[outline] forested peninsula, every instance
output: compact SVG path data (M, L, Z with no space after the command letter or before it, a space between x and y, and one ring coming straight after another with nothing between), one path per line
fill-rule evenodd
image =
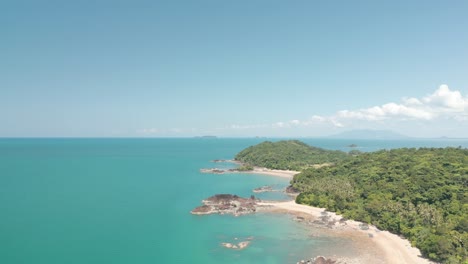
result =
M290 140L291 141L264 142L241 151L234 159L248 166L259 166L275 169L292 169L302 171L291 180L292 187L301 193L296 199L297 203L327 208L327 210L339 213L348 218L372 224L383 230L402 235L411 241L412 245L418 247L425 257L443 263L468 263L468 149L460 148L408 148L385 150L368 153L347 153L339 151L333 151L312 147L300 141ZM313 166L324 163L330 166Z
M270 169L293 170L300 171L319 164L331 164L345 159L349 156L346 152L327 150L311 146L297 140L289 140L274 142L266 141L251 147L246 148L235 156L235 160L243 163L248 166L255 166L264 167Z

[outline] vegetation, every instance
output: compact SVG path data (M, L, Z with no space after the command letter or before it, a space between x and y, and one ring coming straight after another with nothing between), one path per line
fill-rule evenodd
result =
M334 163L343 160L349 156L346 153L341 151L332 151L310 146L302 142L294 140L271 142L267 141L254 146L252 146L242 151L236 155L235 160L251 166L259 166L274 169L301 170L309 167L315 164Z
M235 169L238 171L250 171L254 170L254 167L250 165L243 165Z
M342 214L346 217L373 224L382 229L406 236L427 258L444 263L468 263L468 149L454 148L437 149L433 148L405 149L385 150L369 153L357 153L331 167L323 167L319 169L307 169L295 176L291 183L293 187L301 192L296 202L325 208Z
M291 182L293 188L301 192L297 199L298 203L321 207L342 214L346 217L375 225L381 229L405 236L412 244L420 249L424 256L442 263L468 263L468 149L456 148L406 148L365 153L353 149L349 154L338 151L331 151L309 146L299 141L265 142L248 148L239 153L235 159L244 163L246 167L259 166L275 169L285 169L302 170ZM322 164L334 162L334 166L313 167L312 164Z

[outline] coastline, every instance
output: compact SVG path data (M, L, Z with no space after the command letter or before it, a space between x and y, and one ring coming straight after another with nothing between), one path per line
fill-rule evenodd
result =
M337 255L338 260L347 263L374 264L378 263L399 264L434 264L436 263L422 257L419 249L412 247L408 240L388 231L382 231L371 225L365 230L361 228L362 222L351 220L339 221L343 217L332 212L327 211L327 215L337 223L330 229L339 232L339 236L349 236L356 240L356 243L362 245L365 256L359 256L355 259L342 259ZM262 212L282 213L291 214L300 217L306 215L312 217L312 219L319 219L326 210L325 208L311 207L313 206L298 204L294 200L285 202L267 201L259 202L259 205L264 206ZM290 179L300 171L282 170L275 170L262 167L255 167L252 171L225 172L228 173L241 173L280 177Z
M360 227L363 223L352 220L347 220L341 223L336 227L347 235L356 236L359 244L365 240L372 246L376 247L378 251L383 254L383 263L398 264L432 264L436 263L422 257L419 249L412 247L410 241L388 231L384 231L378 230L375 226L369 225L369 229L364 230ZM260 205L271 206L271 211L274 211L293 214L293 215L306 214L316 219L322 216L322 212L326 211L326 208L321 208L298 204L294 200L286 202L261 202ZM300 173L299 171L279 170L275 170L259 167L254 167L254 170L246 173L268 175L292 179L294 175ZM343 217L332 212L327 212L328 216L337 221ZM358 259L357 263L375 263L375 260Z
M285 178L292 179L294 175L295 175L301 172L300 171L284 170L279 170L269 169L262 167L253 167L255 168L251 171L243 171L240 173L253 174L266 175L271 176L275 176Z
M292 179L294 175L295 175L301 172L300 171L286 170L280 170L270 169L262 167L254 167L253 170L244 170L231 169L209 168L204 168L200 169L200 172L204 173L223 174L229 174L238 173L251 174L264 175L280 177L290 179Z
M415 264L433 264L435 263L423 258L422 259L419 249L412 247L409 241L387 231L380 231L375 226L369 225L367 230L363 230L361 226L363 223L353 220L339 221L342 217L332 212L327 212L327 215L337 222L333 227L333 229L341 231L345 234L351 235L360 242L366 240L375 246L383 255L384 259L384 263ZM296 203L295 201L289 201L287 202L261 202L260 205L271 206L271 211L290 213L294 215L301 214L305 214L309 215L313 218L319 218L326 209ZM370 262L365 260L360 260L358 263L375 263L375 259Z
M347 236L351 236L359 242L375 248L372 250L366 247L366 251L378 251L383 257L382 263L397 264L435 264L427 259L422 258L419 249L412 247L409 241L387 231L380 231L374 226L370 225L365 230L360 227L364 224L353 220L339 221L342 217L332 212L327 212L327 215L336 222L331 230L336 230ZM263 206L268 206L272 208L265 210L270 212L289 213L297 216L305 214L310 216L314 219L320 218L326 209L309 206L295 203L295 201L281 202L273 202L260 202L259 204ZM347 262L356 263L377 263L377 256L367 256L363 258L358 257L356 260L346 260Z

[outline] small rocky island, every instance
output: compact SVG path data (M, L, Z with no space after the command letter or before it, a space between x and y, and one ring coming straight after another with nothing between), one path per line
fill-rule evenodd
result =
M236 163L239 163L234 160L230 159L214 159L216 160L211 160L211 162L216 163L234 163L238 164Z
M264 186L263 186L256 188L252 190L255 193L271 192L273 192L274 191L272 186L266 185Z
M200 169L200 172L203 173L223 174L225 173L248 172L255 170L254 169L252 166L244 165L237 168L228 169L214 168L204 168Z
M202 201L203 205L196 208L191 211L191 213L196 215L215 214L231 214L235 216L254 213L256 212L258 207L257 200L253 195L249 198L243 198L236 195L228 194L217 194Z
M219 174L223 174L229 172L231 172L231 169L227 170L228 169L211 168L203 168L205 169L200 169L200 172L203 173L208 173Z
M240 250L244 249L250 245L251 241L243 241L236 244L237 243L229 243L227 242L221 243L222 246L229 249Z

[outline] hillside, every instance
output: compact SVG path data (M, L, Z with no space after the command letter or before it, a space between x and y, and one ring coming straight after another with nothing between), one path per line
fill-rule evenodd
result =
M291 183L293 187L301 191L296 202L325 208L342 214L346 217L374 224L381 229L404 235L428 258L445 263L467 263L468 231L468 149L450 148L439 149L433 148L411 149L403 148L388 151L384 150L371 153L364 153L336 164L332 167L325 167L318 169L308 169L295 176Z
M350 156L341 151L332 151L310 146L300 141L293 140L273 142L268 141L246 148L235 156L235 160L236 160L248 165L264 167L271 169L302 170L315 164L332 163L338 162Z

